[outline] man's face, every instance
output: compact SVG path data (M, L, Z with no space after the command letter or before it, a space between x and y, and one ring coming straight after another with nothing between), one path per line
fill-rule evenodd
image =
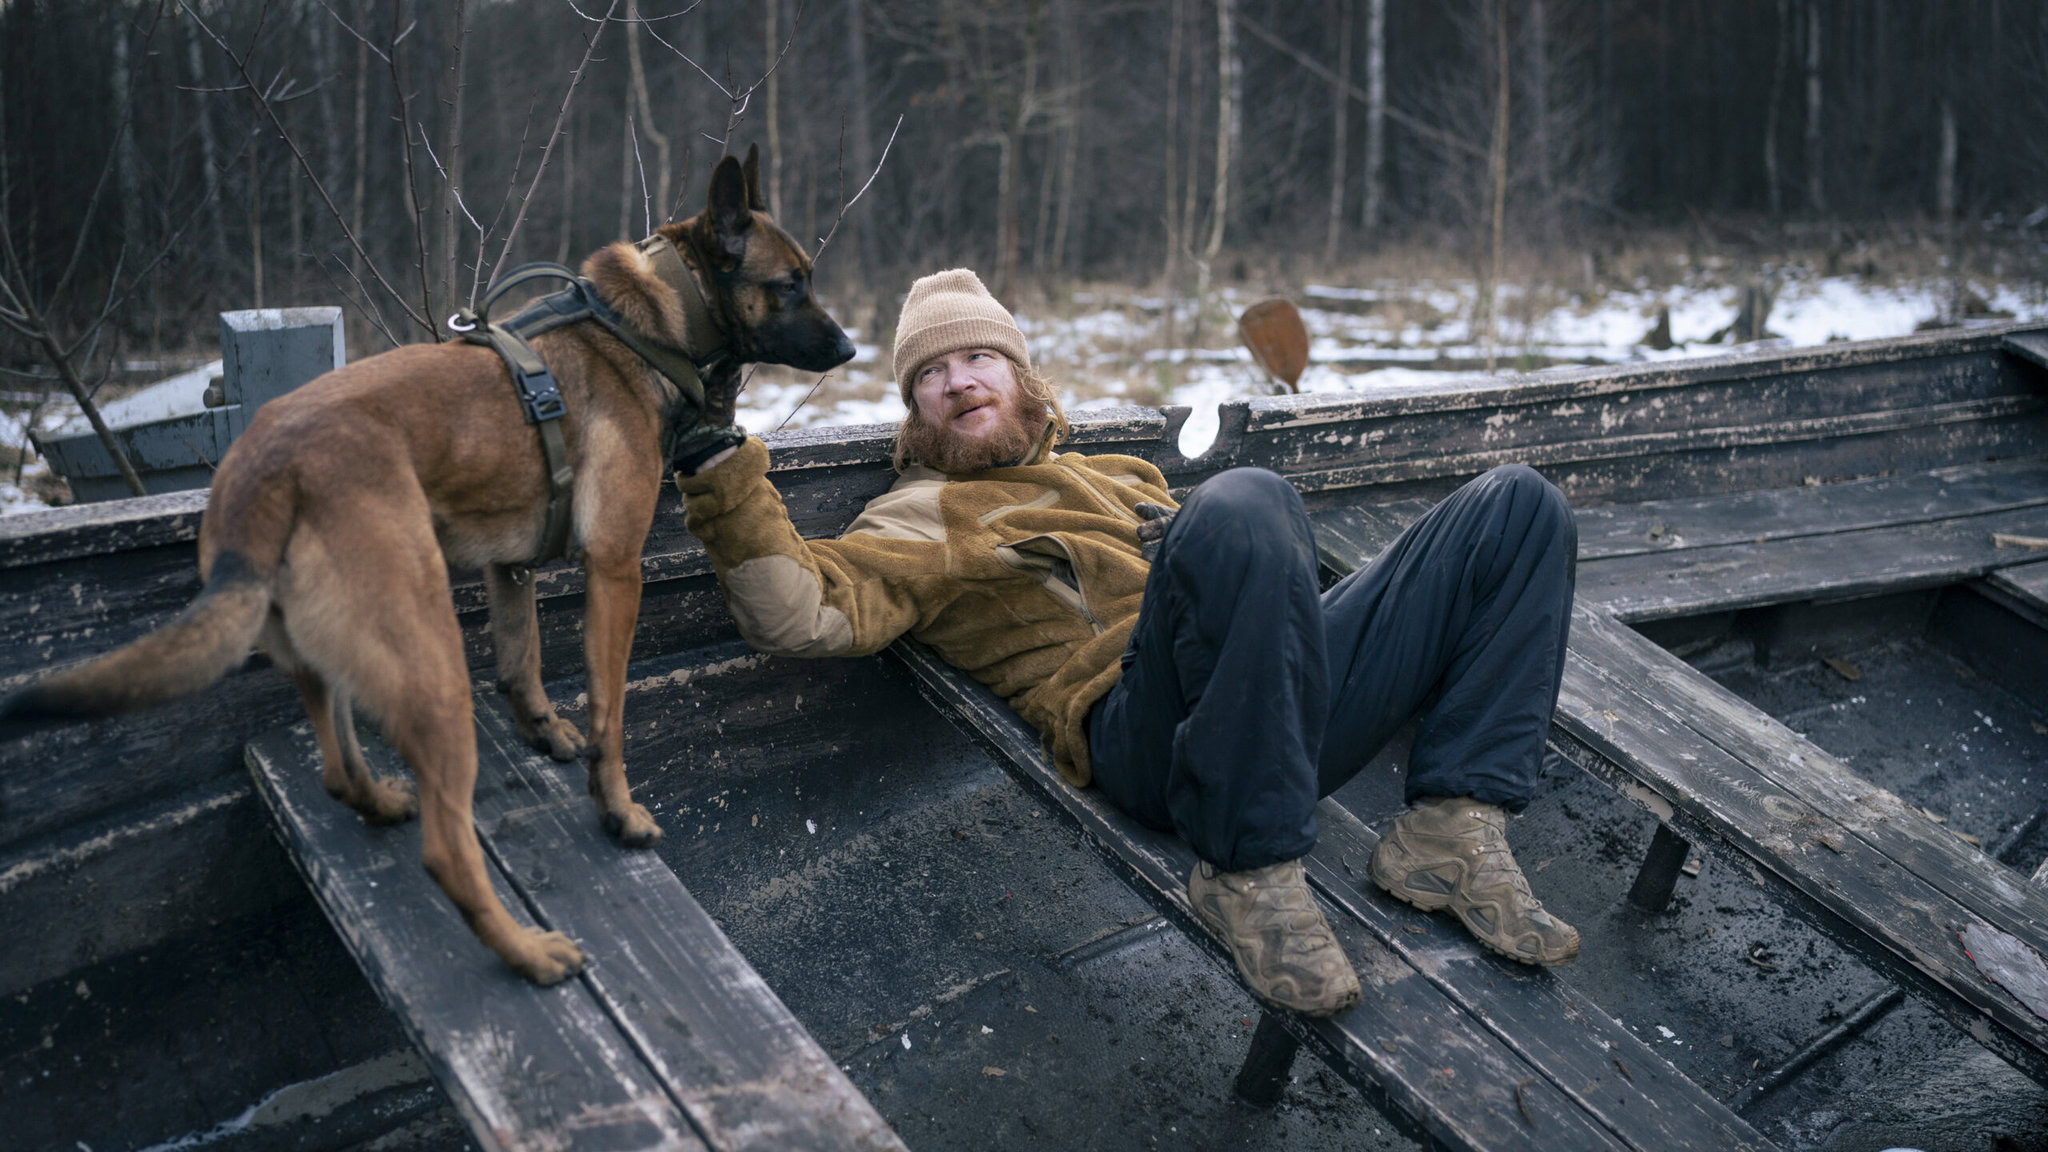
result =
M1015 462L1035 446L1046 421L1044 405L1021 391L1011 359L994 349L970 348L933 358L918 367L913 376L912 398L920 419L912 423L912 456L946 473L972 472Z

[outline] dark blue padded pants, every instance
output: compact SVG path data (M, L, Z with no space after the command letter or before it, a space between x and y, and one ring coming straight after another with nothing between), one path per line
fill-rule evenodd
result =
M1562 673L1574 583L1576 525L1561 494L1533 470L1516 464L1495 469L1459 489L1417 521L1369 565L1321 594L1311 529L1298 494L1277 474L1249 468L1222 473L1197 487L1174 518L1152 569L1118 683L1090 714L1093 780L1119 808L1149 825L1175 831L1218 868L1237 872L1303 856L1315 842L1314 804L1356 774L1411 716L1420 718L1406 778L1406 797L1467 796L1519 810L1533 793Z

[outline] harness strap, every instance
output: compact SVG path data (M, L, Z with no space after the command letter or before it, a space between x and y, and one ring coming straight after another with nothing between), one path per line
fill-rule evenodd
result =
M591 283L560 264L538 263L520 266L492 284L476 310L462 309L448 323L465 341L491 347L506 362L527 422L537 427L550 486L542 546L532 564L547 562L565 553L570 527L574 476L560 422L565 410L560 391L549 369L528 340L533 337L582 320L593 320L673 384L695 411L702 412L705 400L698 364L683 352L649 340L600 298ZM493 324L488 317L490 307L507 292L538 279L567 280L571 287L536 299L507 321Z

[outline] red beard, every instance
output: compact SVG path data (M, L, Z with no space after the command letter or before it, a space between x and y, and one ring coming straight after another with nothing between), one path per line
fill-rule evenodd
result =
M1038 445L1049 420L1046 404L1018 389L1003 405L1001 424L986 438L970 439L951 430L951 419L974 404L975 400L963 398L949 405L943 422L936 425L924 418L921 412L911 414L900 433L906 460L922 463L948 475L971 473L1021 463Z

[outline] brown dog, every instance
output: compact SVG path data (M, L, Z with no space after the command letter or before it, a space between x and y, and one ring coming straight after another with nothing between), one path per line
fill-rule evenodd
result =
M651 845L662 831L630 794L621 756L623 686L641 589L639 559L665 475L664 443L699 418L694 403L599 325L585 320L532 338L562 392L562 428L574 473L570 546L585 566L589 740L556 714L541 688L533 584L517 576L541 551L549 482L541 451L497 352L471 343L404 346L342 367L264 405L216 471L198 545L204 592L176 621L120 650L54 675L0 703L0 717L102 715L156 704L202 689L242 663L254 642L295 680L319 740L325 789L376 824L423 814L423 862L483 942L534 983L551 984L579 970L584 956L567 937L518 924L494 896L471 818L476 751L469 678L447 575L450 566L485 570L498 675L521 734L560 760L590 755L589 783L605 826L626 846ZM755 154L744 165L727 156L713 173L705 213L659 230L683 259L661 268L637 246L618 242L588 257L581 270L600 298L644 336L703 362L723 350L725 384L741 359L822 372L851 358L852 343L809 294L810 260L761 209ZM370 773L353 733L352 701L374 718L413 770L418 793ZM708 397L714 417L730 418L730 393Z

